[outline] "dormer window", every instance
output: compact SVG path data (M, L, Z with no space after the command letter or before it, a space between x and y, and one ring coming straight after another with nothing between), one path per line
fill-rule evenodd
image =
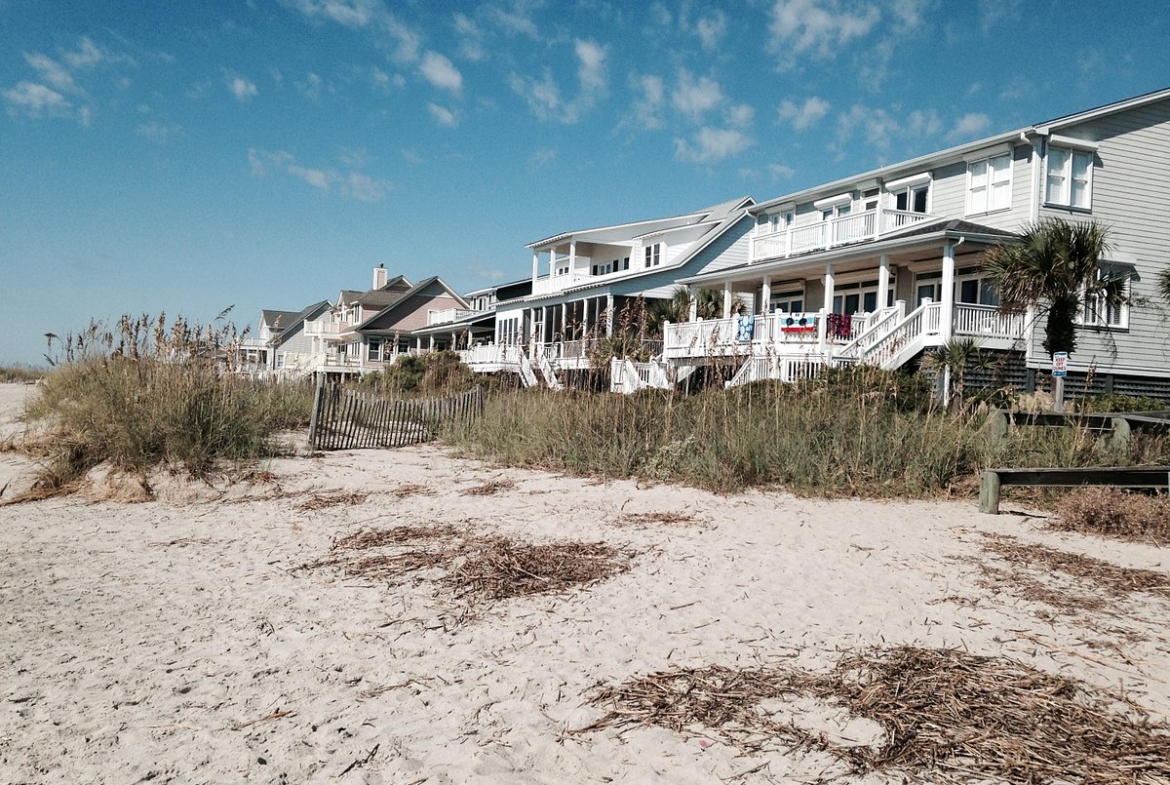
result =
M898 211L919 214L927 214L929 210L929 200L931 176L928 172L887 183L887 189L893 196L893 208Z
M814 206L820 213L822 221L828 221L835 217L843 216L850 213L852 205L852 193L844 193L838 195L819 200L814 202Z
M648 268L655 266L659 266L661 262L661 253L662 243L657 243L644 248L645 267Z

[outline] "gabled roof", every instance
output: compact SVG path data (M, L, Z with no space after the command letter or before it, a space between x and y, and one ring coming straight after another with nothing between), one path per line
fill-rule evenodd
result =
M339 296L338 305L342 307L355 304L376 308L384 308L402 297L412 286L406 277L398 275L379 288L364 291L350 290L342 290Z
M549 293L515 298L527 302L533 302L545 299L554 299L570 293L607 286L675 270L687 264L746 215L745 210L755 203L751 196L747 196L736 200L729 201L708 209L713 218L717 216L709 230L683 255L667 264L616 277L595 281L590 281Z
M376 314L354 328L357 331L384 329L388 329L391 318L402 306L415 296L435 292L448 295L454 299L459 306L467 309L468 303L436 275L424 280L403 294Z
M276 333L292 324L298 312L264 309L261 314L261 323L268 328L271 332Z
M693 212L681 215L577 230L563 233L530 243L526 247L532 249L554 245L570 239L581 241L602 243L626 241L640 237L706 222L718 222L731 212L739 210L746 202L752 201L750 196L732 200Z
M308 306L301 311L293 315L292 319L286 326L282 327L279 334L273 338L273 345L276 346L294 335L302 329L305 321L317 318L333 306L327 299Z
M965 143L960 145L805 189L761 202L752 209L752 213L758 213L780 205L805 202L817 195L853 189L861 182L887 180L915 173L951 160L959 160L970 152L1015 141L1026 142L1035 137L1043 137L1059 129L1160 101L1170 99L1170 87L1003 133Z

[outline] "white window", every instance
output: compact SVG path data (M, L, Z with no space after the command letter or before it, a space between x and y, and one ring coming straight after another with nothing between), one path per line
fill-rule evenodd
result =
M968 166L968 191L967 214L975 214L1007 209L1011 208L1012 185L1011 176L1012 172L1010 152L1000 155L972 162Z
M1107 277L1119 277L1124 279L1121 302L1109 304L1103 295L1095 297L1086 297L1083 324L1105 328L1128 329L1130 285L1130 278L1128 272L1116 268L1104 267L1098 271L1098 280Z
M645 267L659 266L661 259L661 243L645 246L644 252L645 256Z
M381 362L382 358L382 339L372 338L368 342L368 359L372 362Z
M554 275L557 276L567 275L570 269L567 263L562 266L557 267Z
M1092 151L1058 147L1049 147L1047 157L1046 203L1054 205L1065 206L1086 210L1091 209L1091 197L1093 162L1094 155Z
M804 309L804 290L773 292L770 298L770 310L773 311L779 310L789 314L794 313L801 313Z
M926 214L928 210L929 184L924 184L901 189L894 192L894 208L899 211Z

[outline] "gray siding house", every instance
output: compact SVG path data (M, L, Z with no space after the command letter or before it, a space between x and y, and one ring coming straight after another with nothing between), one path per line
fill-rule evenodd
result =
M740 264L679 278L690 288L721 288L753 303L754 316L671 324L665 332L664 358L678 367L715 362L736 367L736 383L763 378L795 379L827 364L869 363L893 369L919 360L924 351L956 337L972 337L981 347L1010 356L1016 383L1032 384L1051 367L1041 345L1042 324L1036 315L1000 312L997 293L981 272L983 253L1033 222L1053 215L1073 222L1094 220L1108 227L1113 250L1102 265L1130 272L1131 305L1087 314L1069 365L1071 390L1089 379L1097 390L1170 396L1170 327L1155 288L1157 274L1170 266L1170 198L1164 186L1170 176L1170 90L1163 90L1029 126L772 199L745 208L752 222L747 259Z

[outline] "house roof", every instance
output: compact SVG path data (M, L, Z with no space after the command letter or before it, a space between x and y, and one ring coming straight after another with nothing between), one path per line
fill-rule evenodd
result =
M384 308L401 298L412 286L404 276L400 275L389 280L381 287L364 291L350 290L341 290L338 301L338 306L347 306L355 304L376 308Z
M424 280L404 293L393 302L389 304L376 314L354 328L355 331L378 330L392 329L393 325L393 317L407 301L418 295L425 294L429 290L448 295L454 299L459 306L467 309L467 302L438 276L433 276Z
M798 266L802 262L831 263L861 254L872 257L876 253L895 252L953 240L971 241L990 245L1015 238L1012 232L959 219L943 219L915 225L897 233L886 235L876 240L868 240L826 250L819 250L768 261L752 262L680 279L679 284L697 284L725 280L741 280L767 274L774 269Z
M1035 124L965 143L960 145L815 186L758 203L749 211L755 214L789 203L806 202L815 196L856 188L858 183L870 181L874 183L916 173L924 169L953 159L957 160L968 154L984 148L1015 141L1026 142L1031 138L1048 136L1055 130L1170 98L1170 87Z
M470 327L487 327L494 326L496 315L494 310L476 313L453 321L416 329L411 332L415 335L444 334Z
M290 338L302 329L305 321L315 318L332 307L331 303L327 300L323 300L308 306L295 314L287 326L281 329L279 334L273 337L273 345L276 346Z
M299 312L276 310L270 310L266 309L262 310L261 319L262 324L268 327L271 332L278 332L291 324Z
M657 267L642 270L618 277L595 281L591 281L546 294L527 296L515 299L529 302L562 297L567 294L592 289L602 288L612 284L665 273L683 266L704 250L744 216L744 210L755 202L750 195L709 208L696 214L708 215L712 216L711 227L692 247L687 253L667 264Z
M731 200L693 212L680 215L576 230L562 233L530 243L526 247L532 249L547 247L558 244L569 239L590 242L614 242L646 236L676 228L691 226L703 222L716 222L729 212L739 209L746 201L752 201L750 196Z

